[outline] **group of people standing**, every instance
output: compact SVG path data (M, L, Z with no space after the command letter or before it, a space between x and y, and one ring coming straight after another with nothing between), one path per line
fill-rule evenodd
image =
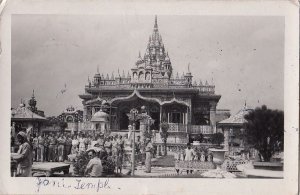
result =
M40 134L31 136L29 142L31 143L33 151L33 161L40 162L63 162L63 161L68 159L68 157L67 157L71 152L72 142L72 138L70 133L54 133L44 134L40 133Z
M199 161L203 162L207 161L212 162L213 160L213 154L210 152L206 152L203 150L197 151L199 150L195 150L192 148L190 143L187 143L187 148L183 150L181 149L175 151L175 159L181 161Z
M69 157L76 156L93 148L99 148L106 157L107 158L112 158L116 166L116 173L121 172L123 164L125 151L127 146L132 146L132 140L126 136L122 136L121 134L107 135L89 132L81 132L76 135L70 135L72 134L67 132L61 133L41 133L32 135L27 132L20 131L14 140L13 136L11 140L12 153L16 153L25 155L19 159L15 158L19 163L25 159L27 168L23 172L28 175L26 170L30 170L33 162L58 162L71 161L73 160ZM140 136L137 136L135 143L135 153L138 157L141 153L141 145ZM96 158L97 155L93 152L92 156ZM143 160L138 158L138 161Z

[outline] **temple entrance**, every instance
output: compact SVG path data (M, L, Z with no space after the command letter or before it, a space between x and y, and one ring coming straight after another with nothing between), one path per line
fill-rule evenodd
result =
M163 114L163 118L166 122L174 124L186 124L188 123L187 118L187 107L188 106L177 103L174 103L170 104L164 105L163 109L164 113Z
M126 111L122 111L120 114L120 130L128 130L129 120L127 114L128 113L130 112L128 111L124 110Z
M158 103L152 101L148 101L140 98L136 96L135 96L128 99L114 101L111 105L117 108L116 113L117 111L117 119L116 119L119 123L119 130L128 130L128 125L133 125L129 123L129 119L127 115L130 111L132 108L136 108L140 111L140 107L144 106L146 107L146 111L149 115L153 119L155 120L154 124L150 127L152 131L153 129L158 130L159 128L160 120L160 107ZM140 125L138 121L136 124L136 130L140 130Z

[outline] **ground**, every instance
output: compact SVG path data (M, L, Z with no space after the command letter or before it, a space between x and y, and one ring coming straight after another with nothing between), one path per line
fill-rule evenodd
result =
M168 156L164 156L157 159L157 161L155 161L151 164L154 166L159 167L174 167L175 165L175 160L173 155L166 155Z

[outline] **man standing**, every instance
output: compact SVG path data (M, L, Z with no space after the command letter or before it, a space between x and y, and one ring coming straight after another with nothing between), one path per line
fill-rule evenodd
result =
M49 158L49 143L50 145L49 141L49 137L47 134L44 138L44 160L48 162L49 160L48 156Z
M64 160L64 150L65 140L62 134L61 134L57 140L58 142L58 161L61 162Z
M137 136L137 140L135 144L135 150L137 157L137 162L140 162L142 160L141 155L141 145L140 136Z
M19 143L21 144L17 153L20 155L13 157L13 159L17 161L19 164L20 169L19 169L21 178L22 177L29 177L31 176L32 160L32 149L30 145L27 140L27 136L26 133L21 131L21 132L18 133L17 138Z
M89 158L91 158L89 162L86 167L85 171L85 175L87 175L91 177L98 177L102 176L103 166L102 168L102 163L100 159L96 154L95 150L90 150L88 154Z
M64 158L66 160L68 159L68 155L71 154L72 142L72 140L70 134L67 134L65 142L65 145Z
M189 143L187 143L187 148L185 150L185 161L192 161L195 155L195 153L193 149L191 148L191 144ZM193 172L192 168L191 170L187 169L187 174L189 174L189 170L191 174ZM191 164L190 162L186 162L188 163L188 168L191 168Z
M52 133L49 137L49 156L48 158L50 162L54 162L55 160L55 152L56 144L56 140L53 134Z
M40 134L38 138L38 155L37 160L41 162L45 161L44 160L44 138L42 134Z
M35 135L34 133L32 142L34 157L34 161L38 161L38 154L37 156L38 150L38 144L39 146L38 141L38 136L37 138L36 133Z
M145 171L146 173L150 173L151 171L151 161L152 153L151 155L152 151L153 145L152 146L151 139L149 138L147 138L145 144L146 145L145 148L146 155L145 166Z

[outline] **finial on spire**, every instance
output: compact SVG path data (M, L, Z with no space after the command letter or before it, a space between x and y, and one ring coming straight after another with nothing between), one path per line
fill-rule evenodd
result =
M246 107L247 106L246 101L245 99L244 107Z
M97 65L97 73L99 73L99 65Z
M199 83L200 84L198 85L203 86L203 84L200 78Z
M154 28L157 29L158 28L157 21L157 15L155 15L155 21Z
M33 90L32 96L34 99L34 88Z

